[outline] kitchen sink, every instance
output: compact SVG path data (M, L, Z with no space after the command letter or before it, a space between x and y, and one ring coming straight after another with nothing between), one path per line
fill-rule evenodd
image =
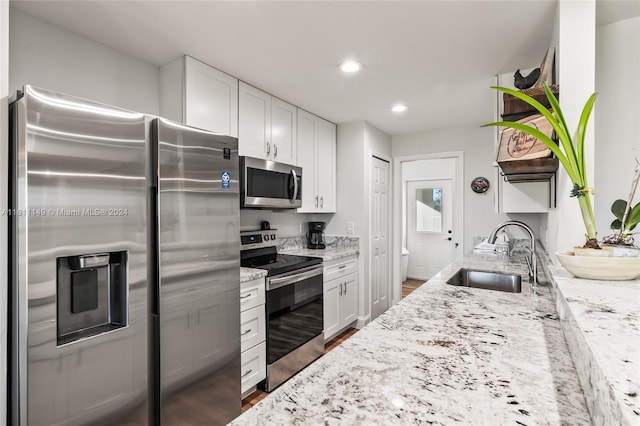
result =
M465 268L461 268L451 277L445 283L457 286L463 286L484 289L494 290L507 292L520 293L522 285L521 284L522 279L520 275L505 273L472 269Z

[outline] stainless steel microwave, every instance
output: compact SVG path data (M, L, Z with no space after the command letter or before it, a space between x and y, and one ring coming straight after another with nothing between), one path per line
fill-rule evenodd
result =
M302 168L282 163L250 157L242 156L240 160L241 180L241 208L289 209L301 208L301 192Z

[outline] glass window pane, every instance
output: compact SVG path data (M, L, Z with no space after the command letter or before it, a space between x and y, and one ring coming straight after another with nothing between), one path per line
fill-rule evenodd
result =
M442 188L421 188L416 190L416 232L442 232Z

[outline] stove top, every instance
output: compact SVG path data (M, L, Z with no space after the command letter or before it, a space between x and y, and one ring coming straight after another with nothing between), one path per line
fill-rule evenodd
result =
M267 230L245 231L241 232L241 266L260 269L267 270L268 276L272 276L281 274L310 266L317 265L322 263L322 259L316 257L281 254L277 254L277 237L276 230Z
M272 253L255 255L251 257L246 256L243 252L243 256L241 259L241 266L266 270L268 272L267 276L273 276L300 269L310 266L317 265L322 263L322 259L314 257L283 254Z

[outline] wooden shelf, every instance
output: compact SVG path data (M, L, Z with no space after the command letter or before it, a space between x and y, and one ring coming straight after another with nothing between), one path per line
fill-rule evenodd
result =
M513 183L516 182L549 181L555 174L559 166L558 158L547 158L524 160L520 160L497 162L506 181Z

